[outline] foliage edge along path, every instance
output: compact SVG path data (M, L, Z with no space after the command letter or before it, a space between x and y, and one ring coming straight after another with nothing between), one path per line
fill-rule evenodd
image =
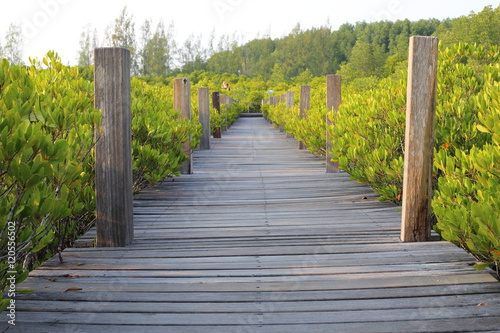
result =
M479 270L488 267L495 269L498 275L500 264L500 179L500 50L498 46L486 46L462 43L445 48L441 47L439 57L433 183L435 191L432 206L436 221L434 228L443 238L470 252L480 263L474 266ZM331 153L342 169L350 174L353 180L370 185L380 196L380 200L391 200L399 204L402 196L407 73L402 71L380 81L372 76L352 81L342 88L342 102L338 112L326 110L326 91L323 77L314 79L309 83L312 87L311 108L304 119L299 119L299 104L288 110L283 103L273 107L267 104L263 108L264 114L278 126L283 126L285 131L304 143L312 153L326 156L325 130L330 131L332 146ZM327 127L325 119L327 114L333 125ZM294 96L299 96L296 86Z
M94 160L95 130L100 126L101 112L93 107L93 83L82 78L78 68L64 66L56 53L50 51L42 61L32 60L30 66L10 65L6 59L0 61L0 246L0 286L2 291L6 291L11 283L6 279L15 274L17 284L25 280L30 271L55 254L59 253L89 229L95 219ZM131 86L133 166L134 192L175 175L179 175L180 166L186 157L182 151L182 144L190 135L192 149L198 146L201 133L197 112L193 112L193 120L179 119L180 113L173 110L173 89L166 85L152 85L132 77ZM229 126L244 109L237 104L224 106L222 116L211 110L214 127ZM4 310L9 305L10 299L0 298L0 309ZM197 98L193 98L193 109L197 110ZM15 258L15 263L10 267L9 258Z

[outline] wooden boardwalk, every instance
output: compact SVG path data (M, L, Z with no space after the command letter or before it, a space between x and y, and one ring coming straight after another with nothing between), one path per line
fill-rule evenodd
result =
M195 152L194 174L180 177L143 192L134 198L135 240L130 247L112 249L78 248L64 250L62 265L54 258L33 272L19 288L36 289L32 295L19 295L17 299L17 326L7 332L204 332L500 332L500 283L487 272L476 272L471 266L475 259L447 242L435 242L406 244L399 241L401 209L391 203L381 202L369 187L351 181L346 173L327 174L322 160L297 149L297 142L285 137L261 118L241 118L219 139L213 140L213 150ZM6 320L0 323L0 333L7 327Z

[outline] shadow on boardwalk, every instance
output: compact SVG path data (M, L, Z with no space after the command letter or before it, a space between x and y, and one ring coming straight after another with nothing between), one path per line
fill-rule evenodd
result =
M379 202L371 189L351 181L346 173L326 174L323 161L297 148L297 142L284 136L260 118L240 118L222 139L214 139L212 151L195 151L194 174L181 177L140 193L134 200L135 224L135 242L127 248L105 249L84 248L66 249L62 265L54 258L35 271L19 288L36 289L32 295L20 295L17 300L17 325L8 332L171 332L434 332L498 331L500 319L500 284L486 272L477 272L472 269L473 258L447 242L404 244L399 241L400 208L390 203Z

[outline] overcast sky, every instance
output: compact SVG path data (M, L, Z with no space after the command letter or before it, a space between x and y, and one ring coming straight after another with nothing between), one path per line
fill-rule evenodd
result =
M75 64L79 47L80 34L85 26L90 24L97 30L102 41L106 25L111 24L125 5L133 16L137 33L145 19L152 19L155 25L161 18L166 25L174 23L177 39L182 41L191 34L209 36L214 29L217 35L231 35L235 32L246 40L269 34L274 38L286 35L299 23L303 29L322 26L328 23L334 30L344 23L369 22L384 20L410 19L415 20L431 18L444 19L467 15L472 11L479 12L486 6L491 5L495 8L499 5L499 0L310 0L169 0L165 1L157 0L1 0L0 19L0 43L4 44L4 37L10 23L20 23L24 30L24 56L41 57L49 50L54 50L59 53L65 63Z

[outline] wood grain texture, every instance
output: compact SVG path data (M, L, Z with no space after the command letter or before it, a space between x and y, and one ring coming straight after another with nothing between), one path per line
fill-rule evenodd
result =
M327 91L326 102L327 109L337 112L340 106L341 102L341 75L326 75L326 87ZM341 172L338 161L332 161L332 156L330 152L333 146L333 144L329 130L327 127L326 134L326 173L334 173ZM326 120L327 126L333 125L329 118L327 113Z
M212 106L217 112L219 115L221 112L221 108L220 93L218 92L213 92L212 95ZM213 134L213 137L214 139L223 137L221 136L222 132L221 128L216 128Z
M94 55L95 63L95 108L102 110L102 119L100 128L96 132L96 200L97 222L97 245L101 247L119 247L127 245L133 240L132 179L131 109L130 84L130 50L122 48L97 48Z
M310 93L311 87L308 85L302 85L300 89L300 111L299 118L302 119L307 118L307 112L310 108ZM299 149L303 150L307 148L303 142L299 142Z
M240 118L222 139L213 139L211 150L194 150L195 173L179 177L143 191L134 197L135 242L126 248L73 248L64 251L62 265L55 257L33 272L18 288L36 290L32 295L19 295L16 301L18 313L18 329L22 332L233 332L489 332L497 330L500 313L500 284L487 272L477 272L470 266L475 260L462 250L447 242L403 243L399 240L401 217L400 207L379 200L370 188L352 181L345 173L325 174L322 159L297 149L297 141L287 138L261 118ZM65 291L72 287L82 288L77 291Z
M203 134L200 139L200 149L210 149L210 140L211 136L210 129L210 109L209 88L198 88L198 102L199 108L198 112L199 116L199 120L202 125Z
M434 131L438 47L438 38L432 37L412 36L410 40L407 100L404 167L403 204L401 239L406 242L425 241L430 240L431 230L432 171L433 163Z
M180 111L182 119L188 119L190 122L192 118L191 99L190 78L177 78L173 80L174 100L174 110ZM184 142L182 150L187 157L187 160L182 163L181 168L181 174L191 174L193 171L192 161L191 140L191 136L186 142Z
M289 108L293 107L294 105L294 92L292 91L287 91L286 96L286 107Z

